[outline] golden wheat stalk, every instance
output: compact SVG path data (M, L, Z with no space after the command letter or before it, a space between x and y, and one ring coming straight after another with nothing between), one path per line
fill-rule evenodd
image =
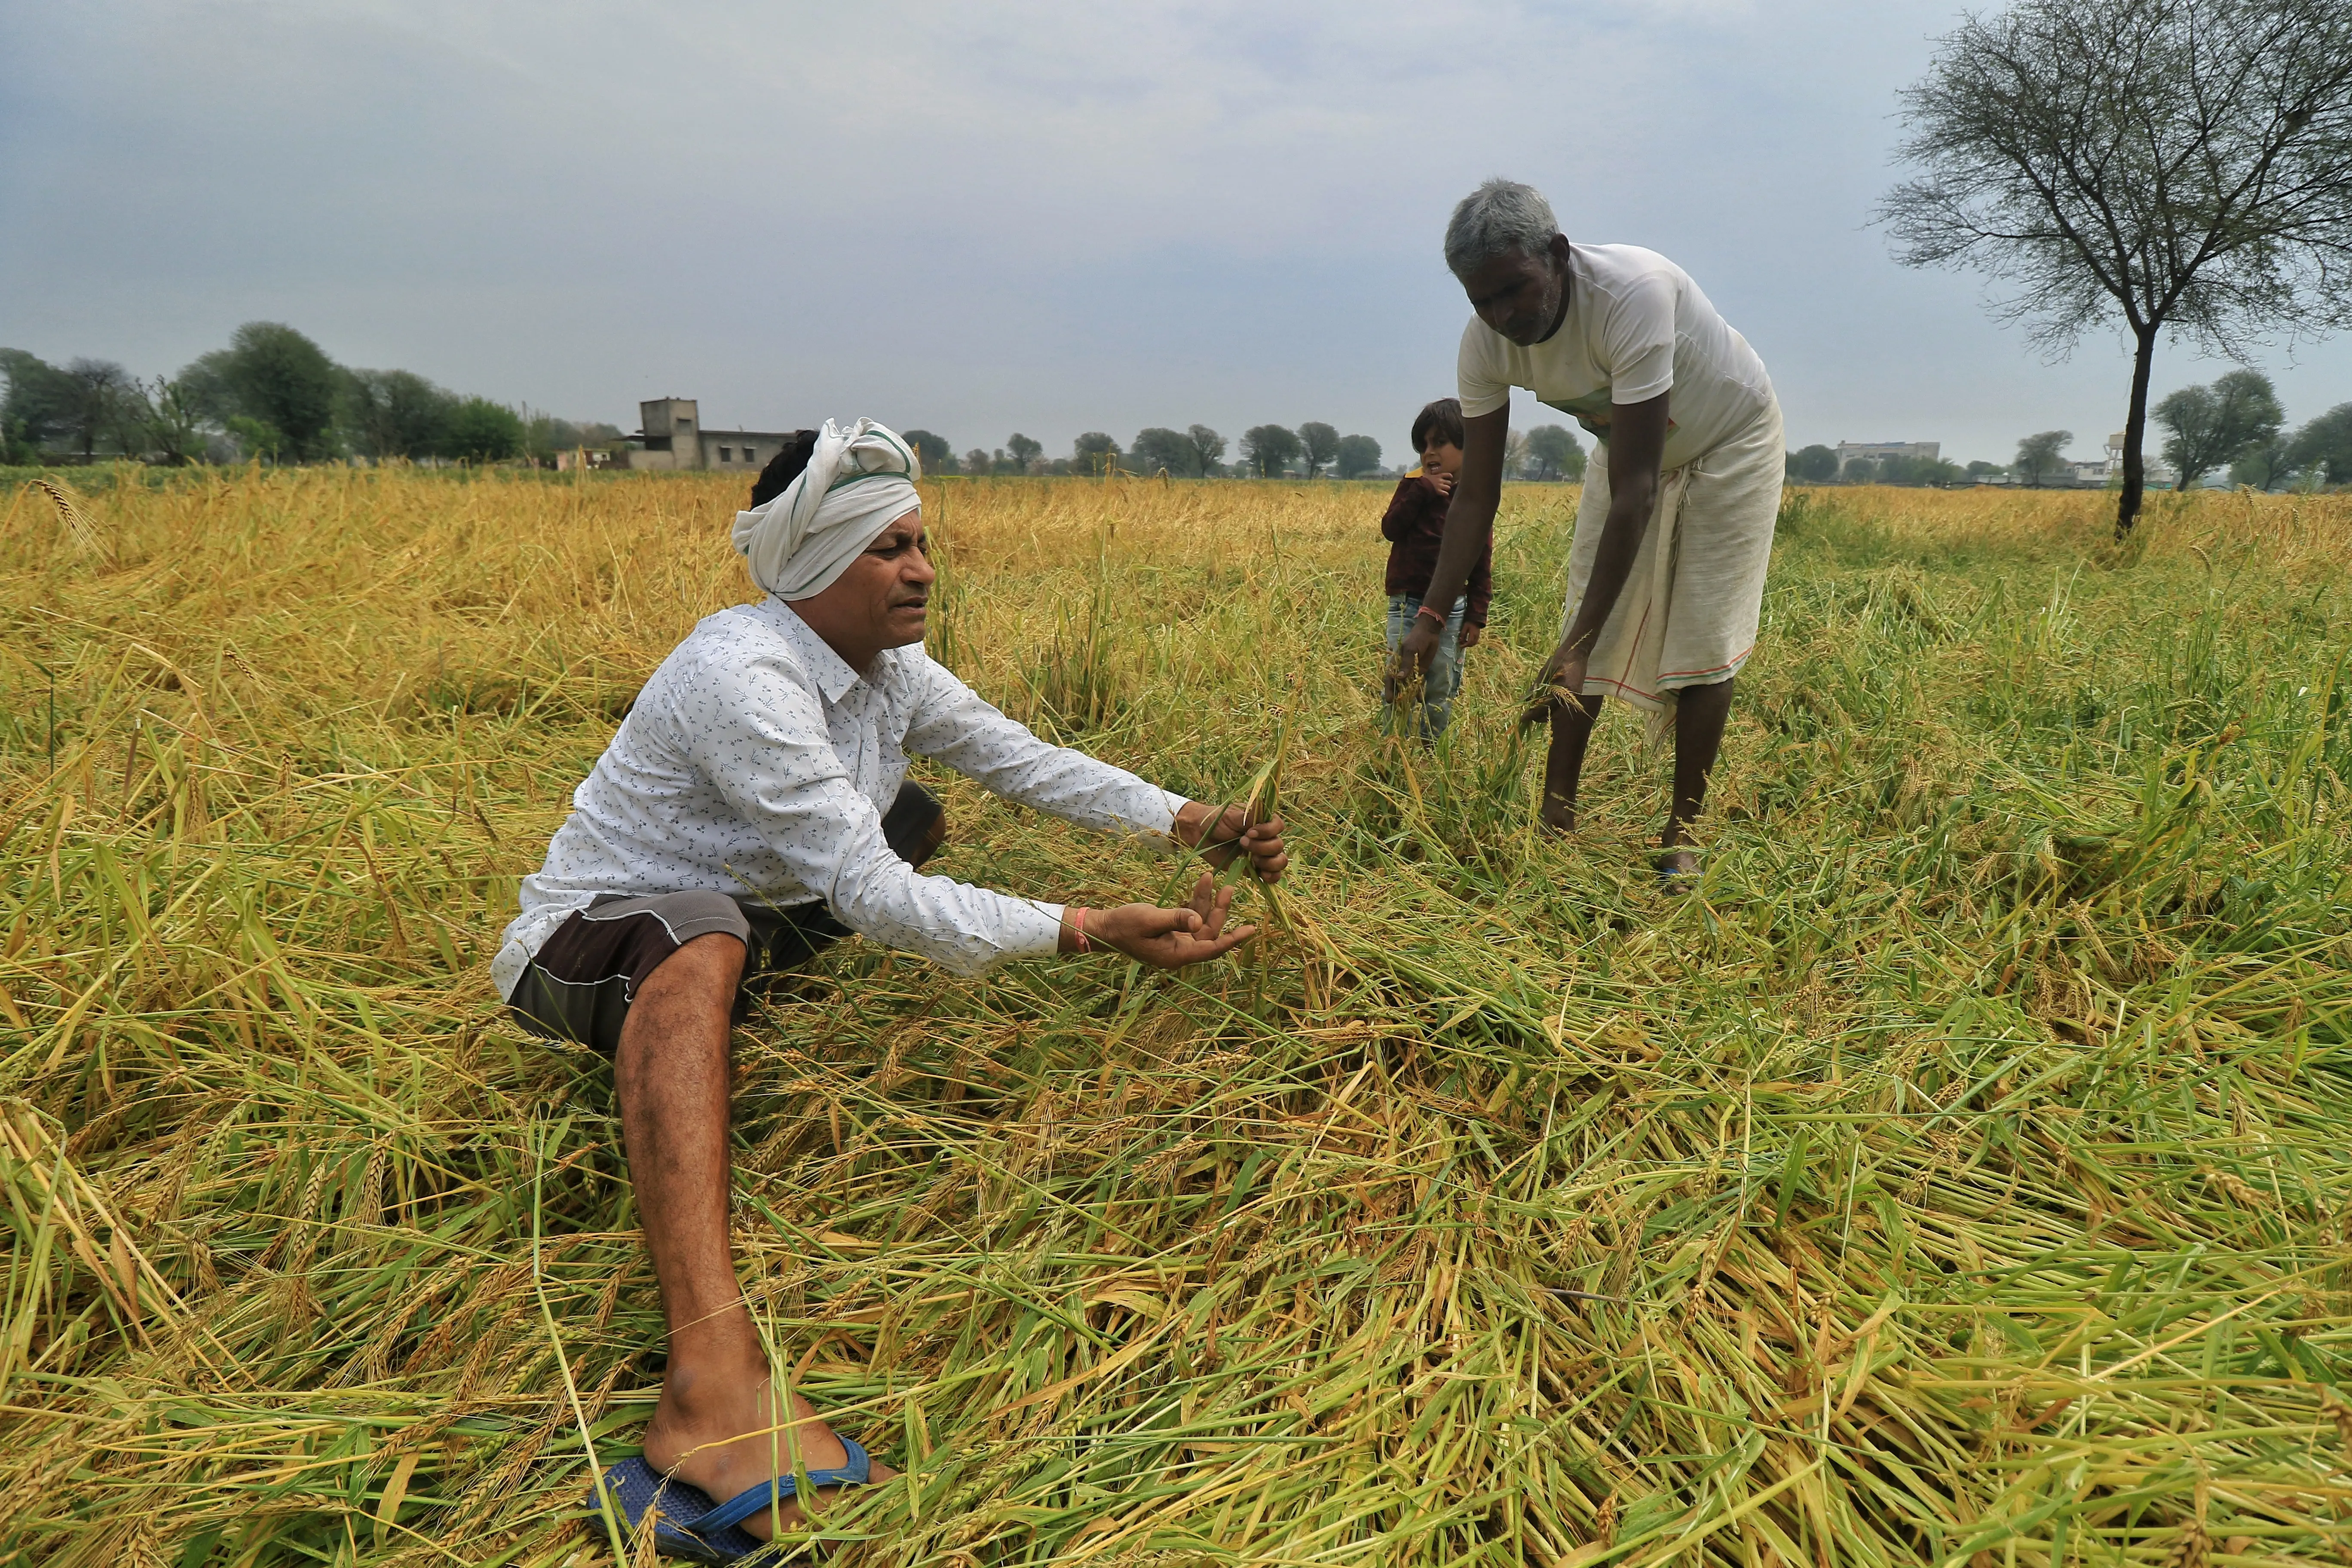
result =
M45 478L35 481L52 501L77 552L110 559L111 554L100 530L80 508L70 489Z

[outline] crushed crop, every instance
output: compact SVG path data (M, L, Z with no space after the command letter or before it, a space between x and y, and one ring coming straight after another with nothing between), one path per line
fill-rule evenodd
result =
M1256 951L1172 977L1108 961L1020 964L972 982L851 942L740 1034L738 1232L749 1296L793 1385L911 1479L826 1511L836 1563L867 1564L2099 1564L2352 1561L2352 497L2163 499L2118 553L2094 494L1792 491L1689 899L1662 900L1643 854L1663 815L1665 768L1621 711L1597 732L1575 840L1539 837L1514 706L1556 636L1572 490L1515 489L1501 519L1496 617L1436 755L1378 735L1380 493L1351 486L949 480L926 487L941 559L933 650L1017 715L1186 794L1282 809L1297 865ZM577 1513L589 1464L630 1455L659 1382L661 1327L603 1071L511 1027L486 980L514 893L642 679L697 616L749 595L725 534L738 495L719 479L249 470L0 495L0 1562L67 1565L590 1564L609 1550ZM1102 902L1153 894L1169 868L926 769L951 814L947 873L1016 891Z

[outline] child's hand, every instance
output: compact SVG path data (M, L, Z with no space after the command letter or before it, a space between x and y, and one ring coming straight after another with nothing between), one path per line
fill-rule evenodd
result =
M1458 647L1465 650L1476 646L1481 639L1483 628L1477 625L1466 624L1461 629L1458 640Z
M1454 483L1454 476L1442 471L1423 471L1423 479L1440 497L1449 497Z

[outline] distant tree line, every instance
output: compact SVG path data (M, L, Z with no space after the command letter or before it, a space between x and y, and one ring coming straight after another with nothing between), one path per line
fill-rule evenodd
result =
M623 433L607 423L580 424L446 390L414 372L343 367L304 333L278 322L249 322L236 330L228 346L203 355L173 376L142 381L114 362L79 358L58 367L22 350L0 348L0 466L120 456L166 464L249 460L294 463L347 459L550 462L562 450L618 442ZM1383 473L1380 441L1310 420L1295 428L1267 423L1247 428L1231 462L1227 437L1205 424L1142 429L1124 447L1108 433L1089 430L1076 438L1069 457L1047 459L1041 442L1016 430L994 450L972 447L959 456L947 438L923 428L905 432L929 474L1098 476L1118 471L1192 478L1244 477L1354 479ZM1587 455L1566 427L1549 424L1510 436L1505 471L1529 480L1580 480Z
M2182 387L2156 403L2150 416L2167 433L2160 450L2178 475L2175 488L2187 489L2213 473L2226 473L2229 484L2267 490L2352 485L2352 403L2338 404L2289 434L2282 404L2270 379L2258 370L2241 369L2225 374L2209 385Z
M2312 489L2352 485L2352 403L2339 404L2291 432L2271 378L2255 369L2239 369L2224 374L2210 384L2184 387L2154 403L2149 417L2167 433L2159 449L2177 489L2186 489L2223 473L2229 484L2263 490ZM2074 438L2073 431L2052 430L2023 437L2010 465L1974 461L1963 467L1945 460L1898 457L1847 459L1842 466L1835 449L1817 443L1787 455L1788 478L1811 484L1853 483L1934 486L1991 480L2033 487L2047 485L2070 468L2065 450Z
M1864 484L1937 488L1987 482L2043 485L2069 468L2063 450L2074 439L2072 431L2040 432L2021 440L2016 458L2008 466L1977 459L1964 465L1939 458L1895 455L1874 458L1861 455L1842 460L1834 448L1816 443L1786 455L1787 478L1808 484Z
M1992 464L1975 462L1965 467L1947 459L1896 455L1882 458L1853 458L1842 461L1835 448L1815 443L1786 455L1786 477L1809 484L1849 483L1917 486L1942 486L1959 483L2006 471Z
M1103 475L1113 471L1187 478L1286 478L1352 479L1381 474L1382 446L1369 435L1342 435L1328 423L1310 420L1295 428L1269 424L1252 426L1240 437L1238 461L1227 462L1228 439L1207 425L1144 428L1124 447L1106 432L1090 431L1076 437L1069 458L1045 459L1041 443L1017 431L993 451L975 447L958 456L948 438L921 428L904 433L929 473L989 476ZM1562 426L1546 426L1513 437L1508 470L1532 479L1579 479L1586 458L1575 437Z
M2289 434L2283 407L2268 375L2249 368L2227 373L2210 384L2183 387L2153 404L2149 417L2167 433L2159 448L2178 490L2196 487L2210 475L2226 475L2226 484L2263 490L2312 489L2352 484L2352 403L2339 404ZM2063 451L2073 439L2071 431L2042 432L2021 442L2011 472L2017 483L2042 485L2067 465Z
M304 333L278 322L249 322L237 329L228 346L205 354L172 376L142 380L113 361L80 358L55 366L23 350L0 348L0 464L29 464L68 456L85 461L117 456L173 465L205 461L312 462L352 458L484 463L520 459L548 462L557 451L618 439L620 432L609 424L580 424L449 391L410 371L353 368L338 364Z
M1170 475L1178 478L1281 477L1296 471L1313 479L1328 471L1344 479L1379 471L1381 447L1371 437L1340 436L1328 424L1310 421L1295 431L1277 426L1254 426L1242 437L1240 462L1227 463L1228 439L1211 426L1196 423L1181 431L1168 427L1146 427L1124 447L1107 432L1088 431L1076 437L1069 458L1045 458L1041 442L1017 431L992 450L973 447L958 456L946 437L920 428L905 433L929 473L989 476L1104 475L1114 472Z
M2012 482L2027 485L2044 485L2069 466L2063 450L2074 438L2072 431L2042 432L2021 439L2015 459L2008 466L1978 459L1963 465L1940 458L1893 455L1879 458L1859 456L1841 460L1835 448L1816 443L1787 455L1785 470L1789 479L1810 484L1869 484L1916 487L1939 487L1988 482Z

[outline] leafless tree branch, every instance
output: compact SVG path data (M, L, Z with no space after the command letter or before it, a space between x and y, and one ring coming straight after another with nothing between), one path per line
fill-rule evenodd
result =
M1917 172L1888 191L1877 210L1896 259L1906 266L1974 268L1994 286L1987 302L1996 319L2025 324L2035 345L2062 356L2088 331L2119 322L2136 344L2117 530L2128 530L2140 506L2148 378L2156 340L2169 332L2237 358L2273 331L2310 338L2352 322L2352 10L2343 0L2024 0L1995 16L1974 13L1940 42L1928 74L1899 95L1906 133L1898 154Z

